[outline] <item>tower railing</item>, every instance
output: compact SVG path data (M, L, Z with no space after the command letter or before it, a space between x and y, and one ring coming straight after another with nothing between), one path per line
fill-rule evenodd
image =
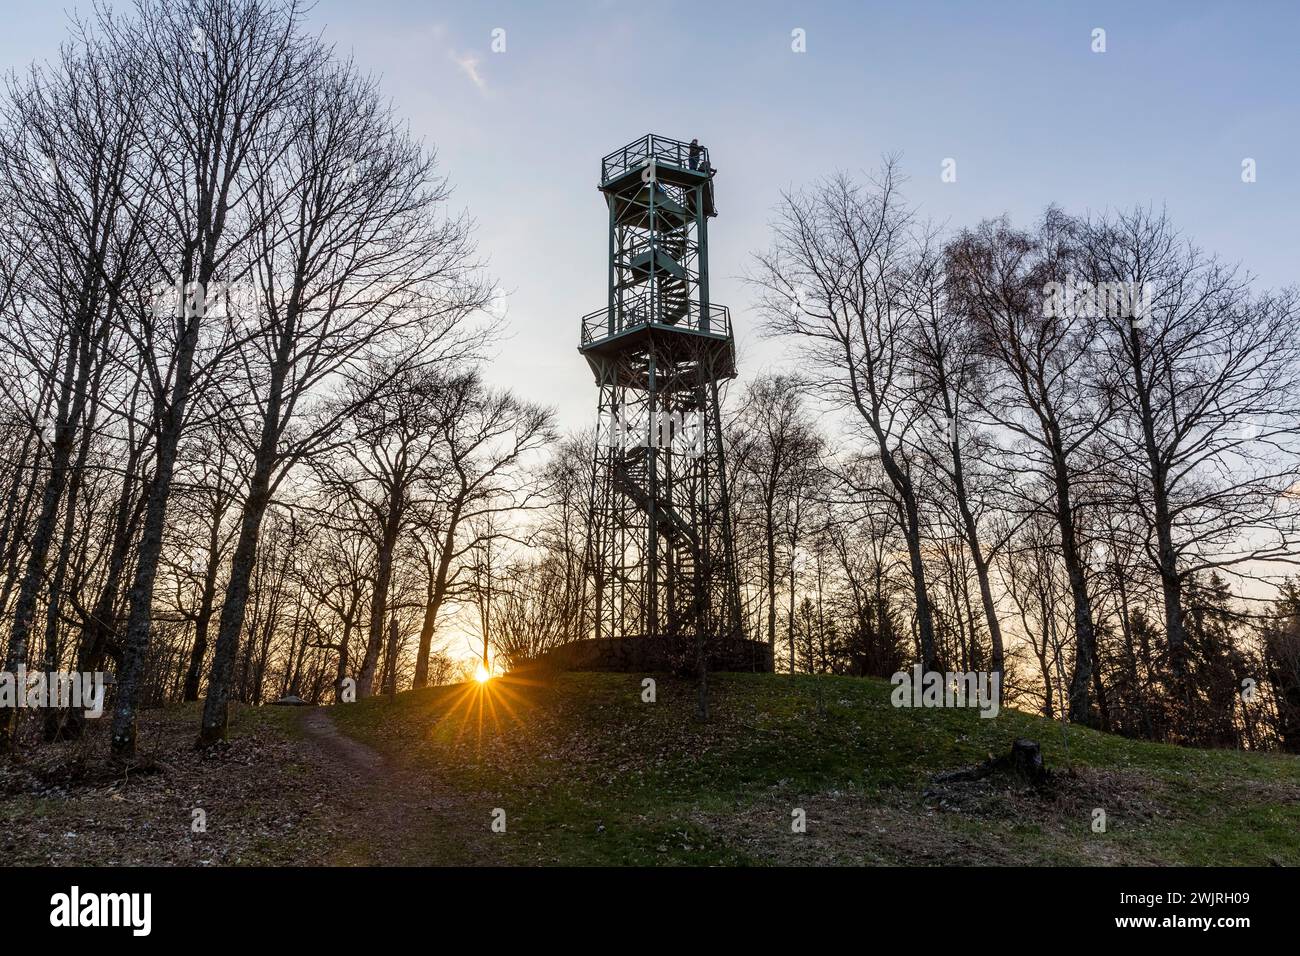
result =
M648 303L624 304L621 310L616 308L612 328L610 321L610 309L606 308L584 315L582 321L582 347L589 346L604 339L611 338L638 328L652 326L656 328L684 331L730 339L732 332L729 310L727 306L710 304L708 311L709 322L701 323L701 309L697 300L688 302L685 314L672 323L655 321L660 312Z
M690 170L690 155L691 147L689 143L653 134L649 134L605 156L602 160L601 183L607 183L645 165L651 158L657 163L676 166L684 170ZM708 151L706 147L698 147L696 171L703 172L711 168L708 161Z

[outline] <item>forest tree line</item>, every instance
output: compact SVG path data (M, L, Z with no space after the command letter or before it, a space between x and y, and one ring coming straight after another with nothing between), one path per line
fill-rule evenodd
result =
M200 742L223 739L231 700L259 702L290 692L325 700L346 674L359 692L446 679L454 663L433 640L442 613L472 586L473 556L504 529L498 515L535 506L539 483L518 465L553 436L552 413L484 383L485 312L496 296L477 259L471 219L453 210L433 153L411 137L371 79L308 32L298 5L235 0L162 0L80 25L55 61L8 79L0 108L0 301L4 450L0 569L6 671L23 666L113 674L112 749L126 759L134 753L138 709L171 700L204 700ZM80 713L50 708L42 719L45 739L81 734ZM0 749L13 748L18 711L0 711ZM412 625L421 635L414 661L397 651Z
M918 662L928 669L997 672L1007 703L1133 737L1211 746L1300 749L1300 526L1300 349L1297 290L1259 291L1249 273L1200 250L1162 211L1144 208L1087 218L1051 208L1028 230L1000 218L942 236L906 205L895 161L870 181L837 175L782 197L769 249L755 255L751 274L764 330L791 348L793 371L761 374L732 389L724 434L746 635L771 642L779 671L887 677ZM549 463L549 500L534 547L502 577L494 604L496 653L516 665L589 630L583 531L596 435L589 432L564 441Z
M751 385L736 431L742 525L751 527L766 607L757 611L773 641L783 628L788 666L884 676L915 660L932 669L1000 671L1007 699L1046 715L1133 736L1203 745L1300 748L1300 626L1295 579L1300 481L1298 290L1260 291L1246 271L1202 251L1159 210L1145 208L1081 218L1050 207L1032 228L1016 228L1005 216L941 235L906 203L896 160L868 181L838 175L782 197L770 249L756 256L754 272L768 331L795 345L802 359L799 375ZM805 395L842 414L830 433L804 410Z

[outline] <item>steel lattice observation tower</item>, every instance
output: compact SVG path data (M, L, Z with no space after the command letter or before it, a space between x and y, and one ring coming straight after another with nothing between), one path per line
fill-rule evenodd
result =
M691 669L705 654L714 669L771 670L771 651L765 643L744 641L719 409L719 382L736 376L735 348L729 312L709 299L708 220L716 215L712 169L707 149L657 135L648 135L602 158L599 188L608 206L608 299L606 307L583 317L580 348L598 384L598 435L594 464L587 571L594 586L594 653L584 655L583 665L615 669Z

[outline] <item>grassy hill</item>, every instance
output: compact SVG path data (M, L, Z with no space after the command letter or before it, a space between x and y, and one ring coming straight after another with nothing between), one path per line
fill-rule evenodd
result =
M384 753L396 771L428 781L442 810L411 833L412 854L432 861L605 864L1300 864L1300 761L1292 757L1188 749L1132 741L1071 727L1066 744L1060 724L1006 709L995 719L981 719L975 710L895 709L884 681L829 677L729 674L712 676L713 719L706 725L693 720L694 689L690 682L659 676L656 703L644 703L638 675L572 673L537 682L506 679L410 692L329 710L343 733ZM936 773L974 765L1007 751L1016 736L1039 740L1054 784L1041 794L996 777L972 783L934 784ZM491 832L492 813L505 810L506 832ZM806 833L791 832L795 809L806 814ZM1092 830L1095 808L1106 811L1106 832Z
M640 675L574 673L530 683L515 679L428 689L331 708L239 707L228 744L211 752L195 751L196 704L147 711L141 723L142 761L127 771L107 759L107 723L98 721L85 741L37 746L34 720L20 758L0 763L0 845L6 864L342 865L379 864L1300 864L1300 759L1282 756L1194 750L1136 742L1072 727L1067 755L1060 725L1006 709L995 719L981 719L974 710L894 709L886 682L846 678L733 674L712 676L713 719L697 723L692 682L658 676L656 703L643 703ZM1054 777L1042 793L997 775L973 782L936 782L936 776L1006 753L1016 736L1038 740ZM792 833L792 810L804 810L807 832ZM1106 832L1092 830L1093 811L1106 811ZM505 811L505 833L490 828L497 809ZM203 809L207 827L194 828L195 809Z

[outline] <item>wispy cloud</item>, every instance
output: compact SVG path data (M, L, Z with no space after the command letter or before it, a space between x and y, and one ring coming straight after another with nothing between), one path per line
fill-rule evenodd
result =
M449 53L450 58L478 89L482 93L486 94L488 92L486 83L478 68L480 61L479 57L471 52L461 55L452 50Z

